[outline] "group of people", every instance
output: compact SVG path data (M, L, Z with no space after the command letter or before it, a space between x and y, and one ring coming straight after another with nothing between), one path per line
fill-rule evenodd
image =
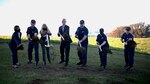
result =
M28 42L28 64L32 64L32 52L34 47L35 55L35 64L38 65L39 61L39 52L38 50L39 46L39 42L40 42L42 50L43 60L44 65L46 65L46 53L47 55L47 59L49 63L51 63L50 52L50 47L45 45L50 42L50 37L52 34L46 24L43 24L41 29L40 32L41 36L39 41L38 36L38 29L34 26L36 25L36 21L35 20L31 20L31 26L27 28L27 32ZM59 28L58 32L58 36L61 37L60 50L60 59L61 59L59 63L60 64L64 63L64 66L68 66L69 61L70 45L72 42L70 35L70 28L67 24L66 26L66 19L64 19L62 20L62 24ZM82 47L83 50L84 48L84 52L80 50L78 50L78 53L79 61L77 64L77 65L86 66L87 62L87 58L88 42L88 29L85 25L85 21L84 20L80 20L80 25L77 29L75 33L75 36L78 40L78 47ZM130 69L133 67L134 59L134 49L136 48L132 48L128 45L128 41L133 40L133 36L130 32L131 28L126 26L125 31L121 37L121 41L125 44L124 50L125 62L125 69L126 67L128 71ZM20 28L17 24L14 28L14 32L10 41L9 42L9 46L12 53L13 67L16 68L20 65L18 62L17 52L19 49L23 49L23 46L21 42L21 37L22 33L20 32ZM99 53L101 64L100 66L104 68L105 70L107 63L107 55L109 52L109 44L107 38L107 37L104 33L104 29L102 28L100 28L99 32L100 32L97 36L96 42L97 42ZM46 42L47 41L49 42Z

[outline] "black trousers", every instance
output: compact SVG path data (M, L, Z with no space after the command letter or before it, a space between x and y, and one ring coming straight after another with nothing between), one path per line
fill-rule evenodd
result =
M134 62L134 53L135 49L133 48L131 48L125 45L124 53L125 61L126 65L131 66L133 66Z
M101 52L99 48L99 53L101 64L101 66L106 66L107 64L107 53L105 52Z
M49 47L45 47L45 40L41 40L40 44L41 44L42 49L43 61L45 64L46 62L46 53L47 55L47 59L49 62L50 64L50 48Z
M10 49L12 53L12 59L13 65L16 65L18 62L17 49L16 50L17 45L14 45L10 43L8 44Z
M63 61L65 61L67 65L69 61L70 46L70 43L67 43L61 42L60 47L60 51L61 57L60 57L62 62ZM66 59L64 60L64 59L66 55Z
M35 55L35 60L37 64L39 60L39 54L38 49L39 45L38 47L38 42L33 44L30 42L29 41L28 48L28 59L31 63L32 59L32 55L33 49L34 47Z

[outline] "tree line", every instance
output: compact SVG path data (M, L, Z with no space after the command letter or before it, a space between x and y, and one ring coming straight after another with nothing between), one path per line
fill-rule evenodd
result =
M131 32L134 36L136 38L146 38L150 37L150 24L146 24L143 22L138 23L129 25L131 28ZM110 37L119 37L123 34L124 30L124 28L127 26L122 26L118 27L107 35Z

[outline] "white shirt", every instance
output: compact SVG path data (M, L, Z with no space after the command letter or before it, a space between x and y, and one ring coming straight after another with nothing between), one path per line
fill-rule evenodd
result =
M20 32L18 32L18 36L20 39Z

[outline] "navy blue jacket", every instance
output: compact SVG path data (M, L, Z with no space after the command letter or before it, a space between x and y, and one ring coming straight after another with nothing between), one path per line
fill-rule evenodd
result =
M69 35L70 35L69 32L69 26L65 25L64 28L64 32L62 29L63 26L60 26L59 29L59 33L62 35L65 33ZM58 34L58 36L59 36L59 35Z
M62 29L63 26L61 26L59 27L58 36L60 36L60 34L63 35L65 32L67 34L70 36L70 34L69 34L69 26L66 25L64 26L64 31ZM59 34L59 33L61 33ZM62 40L62 39L61 39Z
M10 46L11 45L17 46L21 44L21 39L22 33L20 32L14 32L10 41L9 42Z
M28 28L26 33L31 35L30 36L31 38L35 35L33 34L36 33L38 34L38 29L35 27L32 28L31 26L29 27Z
M96 41L101 45L105 40L106 42L106 44L102 46L102 48L105 47L109 47L108 41L107 38L105 34L98 34L97 37Z
M133 41L133 37L134 38L132 34L130 32L129 34L123 33L123 36L122 34L121 39L124 39L124 42L127 42L131 37Z
M26 33L30 35L30 37L31 39L34 35L34 33L37 33L38 35L38 29L35 27L30 26L30 28L29 26ZM32 41L29 39L28 39L30 43Z

